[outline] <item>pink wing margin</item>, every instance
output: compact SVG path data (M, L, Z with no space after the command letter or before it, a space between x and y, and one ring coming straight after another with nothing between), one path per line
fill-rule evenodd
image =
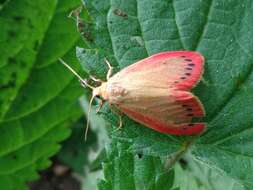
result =
M201 54L197 52L187 51L167 51L169 52L164 52L156 54L144 59L139 61L132 65L131 65L120 72L121 77L128 77L127 75L131 73L139 72L144 69L149 69L151 70L160 65L165 60L167 60L173 58L177 58L182 60L182 62L177 64L181 64L180 67L184 68L184 72L180 73L177 74L179 75L169 77L168 79L168 83L176 87L176 89L181 90L189 90L195 86L199 81L204 71L204 58Z
M142 114L138 112L135 112L129 109L124 108L120 109L131 118L143 124L148 127L153 129L159 132L167 134L180 135L194 135L199 134L204 130L205 126L205 124L203 123L185 123L174 125L171 124L169 125L164 124L154 118L145 116Z

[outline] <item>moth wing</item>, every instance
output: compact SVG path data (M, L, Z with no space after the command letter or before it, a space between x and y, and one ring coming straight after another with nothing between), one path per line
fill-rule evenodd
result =
M161 92L160 96L152 97L144 97L139 100L126 101L125 103L118 105L119 109L131 118L136 121L145 125L146 126L162 133L172 134L179 135L192 135L201 133L205 127L205 123L192 123L191 121L193 117L200 117L204 115L204 111L203 107L198 98L193 95L189 92L183 91L172 91L170 95L165 91Z
M172 51L159 53L139 61L127 67L119 72L110 79L113 82L121 81L123 83L128 83L136 86L140 85L151 86L155 86L158 88L172 88L180 90L188 90L194 87L201 77L203 72L204 60L203 56L197 52L185 51Z
M187 91L195 86L202 76L204 63L204 58L198 52L180 51L175 51L173 52L165 52L153 55L134 64L127 67L109 79L108 83L111 85L119 86L126 90L126 94L120 98L115 102L119 109L133 119L147 126L163 133L174 134L180 135L181 134L199 134L204 129L205 125L204 123L191 123L192 117L199 117L204 115L204 109L197 97Z

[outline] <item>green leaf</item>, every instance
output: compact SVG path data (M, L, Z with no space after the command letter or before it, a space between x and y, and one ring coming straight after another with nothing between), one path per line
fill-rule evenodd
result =
M189 155L185 158L184 156L183 160L184 164L176 164L175 169L175 180L174 187L180 187L181 190L195 189L202 190L219 190L223 189L234 190L242 190L244 189L242 185L237 183L236 181L228 177L221 172L221 171L210 168L208 166L201 164L196 161L191 159Z
M188 169L184 172L191 174L191 178L197 180L198 184L202 184L202 187L207 190L218 190L222 189L235 190L242 190L244 189L242 185L238 183L233 179L229 177L228 177L218 170L216 170L212 168L210 168L206 165L201 164L194 160L187 158Z
M175 181L174 186L175 188L179 188L181 190L189 190L193 189L200 190L210 190L207 188L206 188L205 184L202 184L192 173L192 171L186 170L185 170L178 164L176 164L174 170L175 168ZM209 189L211 190L215 190L216 189ZM206 174L202 174L203 176ZM209 182L212 183L212 181ZM211 178L210 180L212 180Z
M212 168L222 171L225 176L234 180L246 189L253 189L253 172L252 125L253 121L252 98L253 88L252 59L253 42L252 44L253 25L252 1L247 0L239 1L214 0L200 1L190 0L172 1L132 0L128 1L112 0L98 1L84 0L88 10L94 22L93 31L94 42L87 49L77 52L80 62L88 73L96 74L95 68L99 71L96 76L104 78L106 74L106 68L101 57L106 57L117 67L121 69L143 58L158 52L170 50L189 50L202 52L206 61L203 80L193 92L203 101L207 115L204 119L208 124L206 132L194 141L191 147L194 159ZM182 138L159 134L125 118L124 123L124 129L120 132L112 131L112 137L121 140L127 141L133 150L148 155L168 155L178 150L187 138ZM104 108L103 113L113 126L117 127L117 118Z
M0 15L0 24L2 27L0 34L0 49L1 53L0 64L0 86L1 90L0 101L0 117L1 119L9 108L12 102L15 98L21 86L24 84L28 77L31 69L36 58L36 54L41 43L46 30L54 12L56 5L56 1L45 2L44 0L40 0L37 2L32 2L27 0L22 2L17 0L12 0L5 5L1 10ZM34 10L34 6L39 7Z
M107 189L105 190L114 189L118 189L125 190L123 189L140 190L167 190L171 189L173 184L174 178L174 174L173 170L167 171L163 168L163 165L159 157L155 157L138 154L133 154L129 152L129 148L127 144L117 143L113 143L107 149L107 161L103 163L103 165L105 180L101 180L98 184L98 189Z
M2 118L0 122L0 180L2 189L25 189L26 181L38 179L37 171L46 168L51 164L48 158L55 154L60 148L59 142L67 138L70 134L69 126L82 115L82 111L77 100L83 92L78 82L57 60L60 56L67 62L73 64L77 71L80 67L75 57L75 45L84 46L76 29L75 22L67 17L70 11L80 5L79 0L75 0L70 4L66 5L67 0L61 1L50 1L40 0L35 2L27 1L9 0L0 9L0 21L1 25L0 40L0 49L2 53L0 57L0 86L1 90L0 97L0 117Z

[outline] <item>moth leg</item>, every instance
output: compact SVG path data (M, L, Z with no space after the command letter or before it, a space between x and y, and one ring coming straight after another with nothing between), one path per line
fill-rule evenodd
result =
M113 69L113 67L112 67L107 59L105 59L105 61L107 65L109 68L108 73L107 71L107 76L106 77L108 81L110 77L111 77Z
M123 125L122 119L122 115L121 114L117 115L119 116L119 124L118 129L121 129Z
M81 6L77 8L73 10L72 10L68 16L70 18L71 18L76 19L72 17L74 16L75 17L80 17L80 13L82 12L83 6Z
M113 113L119 116L119 125L117 129L117 130L122 129L123 125L122 116L122 112L120 110L116 109L116 107L111 104L109 104L110 107Z
M94 81L96 82L103 83L106 81L102 81L102 80L95 77L91 75L89 77Z
M104 103L104 100L100 99L99 106L96 110L96 114L100 111Z
M123 126L122 115L120 114L118 114L119 118L119 125L116 130L116 131L121 130Z

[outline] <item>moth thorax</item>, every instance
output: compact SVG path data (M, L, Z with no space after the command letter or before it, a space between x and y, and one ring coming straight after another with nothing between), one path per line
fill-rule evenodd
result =
M109 96L108 99L110 103L112 103L116 104L121 102L124 97L127 93L126 89L117 84L113 83L108 83L107 88L107 92Z

